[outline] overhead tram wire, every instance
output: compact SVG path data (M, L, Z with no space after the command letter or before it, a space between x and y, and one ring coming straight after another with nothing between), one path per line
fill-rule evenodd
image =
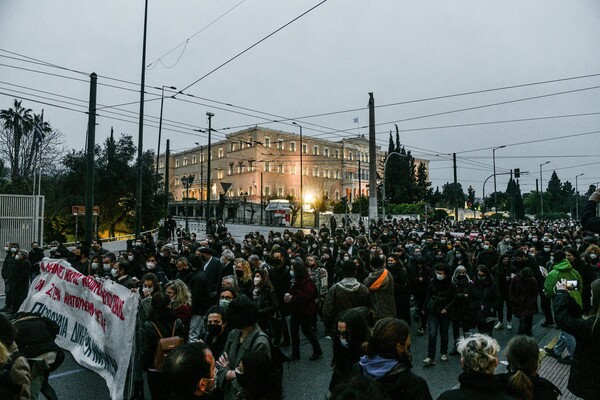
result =
M184 41L167 52L162 55L158 58L147 65L145 69L154 69L153 64L160 62L165 68L169 69L175 66L179 61L183 55L189 41L202 32L224 17L247 0L242 0L229 9L224 13L206 25ZM170 67L166 67L162 62L162 58L168 55L174 51L181 46L184 46L184 48L178 59L174 65Z
M218 66L213 69L182 89L180 92L184 92L185 91L210 75L239 57L285 28L317 8L329 0L323 0L317 4L286 23L282 26L277 29L237 54Z

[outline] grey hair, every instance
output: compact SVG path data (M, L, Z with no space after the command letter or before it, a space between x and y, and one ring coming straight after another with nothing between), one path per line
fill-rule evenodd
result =
M493 374L497 364L497 355L500 351L500 347L497 341L489 336L480 333L476 333L468 337L460 339L457 345L457 349L461 356L461 360L463 364L463 368L467 371L484 373L489 374Z
M223 257L229 261L233 261L235 258L233 251L232 251L229 249L222 251L222 257Z
M180 262L186 265L188 265L188 259L185 257L180 257L177 259L177 263L181 263Z

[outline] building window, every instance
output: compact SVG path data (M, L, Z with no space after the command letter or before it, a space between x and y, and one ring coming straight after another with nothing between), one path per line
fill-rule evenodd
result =
M219 148L218 153L218 158L223 158L224 154L223 148Z
M255 168L254 163L253 161L249 161L248 164L248 171L250 172L254 172Z
M238 164L238 174L244 173L243 172L243 164L244 163L240 162Z
M196 164L197 162L197 157L198 156L194 155L192 157L192 164Z
M230 145L230 152L236 151L235 150L235 142L231 142Z
M180 164L180 160L178 158L175 162L175 168L179 168Z
M348 158L351 162L353 159L353 154L354 153L350 152L348 154Z
M278 150L283 150L284 148L283 140L281 139L279 139L277 143L277 146Z
M318 146L314 145L316 146L313 146L313 155L317 155L319 154L318 150Z
M291 164L290 167L290 174L295 175L296 175L296 164Z
M327 198L329 197L329 192L328 190L324 190L324 197Z
M211 150L209 156L211 161L212 159L213 161L213 153Z
M266 196L270 196L270 186L264 186L263 189L263 195Z
M319 171L318 167L313 167L313 177L318 177L319 175Z
M277 189L277 194L279 197L283 197L284 195L284 188L281 186L280 185Z
M295 197L296 195L296 188L294 187L290 187L289 189L288 187L288 192L290 196Z
M296 143L294 142L290 142L290 151L295 152L296 150Z
M302 152L303 154L307 154L307 144L304 144L303 142L302 147Z
M336 170L335 173L335 179L340 179L340 170Z
M331 170L327 169L325 171L325 177L327 178L331 178L330 171Z
M223 179L223 169L218 169L218 170L217 173L218 171L217 177L218 175L218 179Z
M184 157L183 160L183 166L187 166L188 164L188 162L187 157Z
M335 200L338 201L340 200L340 195L339 191L336 191L335 194Z
M284 165L281 163L279 163L277 167L277 172L280 173L284 173Z
M164 168L164 161L161 160L159 163L159 168Z
M329 148L324 148L324 150L323 154L325 157L329 157L330 156L329 152Z
M339 149L335 149L334 152L334 157L337 159L339 159Z
M200 156L201 162L204 162L205 160L205 153L201 153Z
M247 192L249 196L253 196L254 194L254 187L252 186L248 186L248 190Z
M270 146L270 139L269 137L265 137L264 142L264 147L269 148Z
M228 167L228 175L232 175L233 173L234 168L233 167L233 163L230 163Z
M254 138L250 137L248 139L247 145L248 147L252 147L253 143L253 139Z
M302 167L303 171L304 172L302 172L304 176L308 176L308 167L306 166L304 166Z
M269 172L270 170L270 162L266 161L264 163L264 172Z

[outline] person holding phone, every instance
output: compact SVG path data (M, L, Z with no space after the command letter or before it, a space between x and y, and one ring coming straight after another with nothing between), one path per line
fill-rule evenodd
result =
M544 290L546 297L553 300L556 296L556 286L557 282L564 280L567 287L566 281L570 281L568 293L575 301L579 308L580 313L582 310L582 301L583 281L580 274L574 269L566 258L565 252L561 250L554 251L554 265L545 280L544 286ZM560 362L566 364L572 364L574 354L576 345L576 338L561 329L558 343L552 348L545 347L544 349L548 355L555 358ZM566 349L567 353L565 357L562 355Z

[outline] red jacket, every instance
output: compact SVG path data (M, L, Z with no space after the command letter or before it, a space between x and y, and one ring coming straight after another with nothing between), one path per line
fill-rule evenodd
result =
M290 303L291 307L291 312L299 317L310 317L317 314L317 305L315 301L317 297L317 290L315 285L308 275L304 280L295 282L290 291L292 298Z

